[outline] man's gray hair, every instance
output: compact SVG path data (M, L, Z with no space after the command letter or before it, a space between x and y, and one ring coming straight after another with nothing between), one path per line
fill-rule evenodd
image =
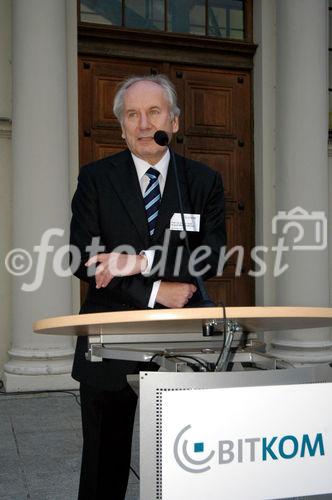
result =
M147 81L152 82L160 86L164 91L166 98L169 103L170 107L170 114L172 120L180 115L180 110L177 104L177 96L175 88L173 84L167 76L162 74L156 74L158 75L135 76L129 78L124 81L119 87L115 95L113 105L113 112L117 119L122 125L123 119L124 95L128 88L135 84L139 82Z

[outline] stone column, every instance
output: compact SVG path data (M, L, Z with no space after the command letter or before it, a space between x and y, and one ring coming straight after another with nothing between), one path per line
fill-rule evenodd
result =
M327 217L328 211L328 106L327 23L328 17L327 2L323 0L277 0L277 91L276 104L277 122L276 133L277 137L276 158L276 199L277 211L287 212L299 206L309 213L319 212ZM295 227L283 234L284 224L279 224L278 237L284 239L284 245L291 248L283 253L282 264L290 265L288 269L276 279L276 299L278 305L297 306L329 306L328 252L327 248L318 250L296 250L292 248L299 231ZM312 330L290 331L277 334L273 337L271 353L294 364L305 364L326 362L332 359L332 344L329 329L314 329ZM313 221L300 221L304 231L304 238L298 245L319 245L318 241L314 241Z
M276 8L275 4L277 0L255 0L253 6L254 42L258 45L254 61L253 89L254 97L254 152L255 174L255 237L256 245L263 245L269 248L274 247L275 239L271 231L271 221L275 212L275 116L276 110L275 103L276 81ZM265 254L264 258L267 268L263 276L255 279L256 305L262 306L275 305L275 281L273 275L274 254L270 251Z
M10 0L5 0L0 3L0 66L1 70L0 85L0 226L1 230L0 245L0 316L1 320L0 327L0 378L3 379L3 368L4 364L7 359L7 353L10 343L11 319L11 278L3 264L5 258L11 247L11 208L12 204L11 195L11 119L12 115L11 102L11 9Z
M75 387L76 383L70 377L73 352L73 342L71 337L35 335L32 330L32 323L38 319L53 316L71 314L71 277L59 277L53 268L55 254L60 258L60 247L67 244L70 212L69 205L69 178L67 104L66 11L66 0L12 0L13 70L13 124L12 141L13 185L13 248L22 248L21 256L11 260L11 265L16 268L13 278L12 309L12 346L9 352L9 360L5 366L5 386L7 391L61 389ZM65 255L59 267L66 268Z

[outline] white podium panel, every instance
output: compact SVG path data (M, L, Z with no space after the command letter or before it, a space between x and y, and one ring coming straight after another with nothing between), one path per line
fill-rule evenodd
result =
M140 428L141 500L251 500L314 497L322 494L331 499L332 487L332 396L331 367L321 366L286 370L237 373L202 373L196 374L140 373Z
M212 500L229 499L248 500L284 498L285 497L332 493L332 383L324 384L212 389L170 392L164 395L162 407L163 428L162 433L162 500L200 499L205 498Z

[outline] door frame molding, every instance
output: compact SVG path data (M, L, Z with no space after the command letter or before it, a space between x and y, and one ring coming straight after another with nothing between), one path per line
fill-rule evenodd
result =
M253 69L253 57L257 48L256 44L241 41L227 40L188 36L179 34L167 33L143 32L136 30L131 30L91 25L78 25L78 52L79 56L90 55L104 57L113 57L158 60L162 60L166 62L233 69Z

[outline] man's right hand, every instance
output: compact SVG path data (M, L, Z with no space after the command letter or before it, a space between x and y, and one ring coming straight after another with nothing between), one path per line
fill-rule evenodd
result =
M142 255L123 254L121 253L112 252L110 253L104 253L98 254L90 258L85 264L86 268L96 264L98 265L95 271L96 289L105 288L115 276L129 276L141 273L146 268L147 262L147 258Z
M194 285L186 283L171 282L161 281L159 289L156 298L156 302L166 307L171 308L181 308L185 306L191 298L197 289Z

